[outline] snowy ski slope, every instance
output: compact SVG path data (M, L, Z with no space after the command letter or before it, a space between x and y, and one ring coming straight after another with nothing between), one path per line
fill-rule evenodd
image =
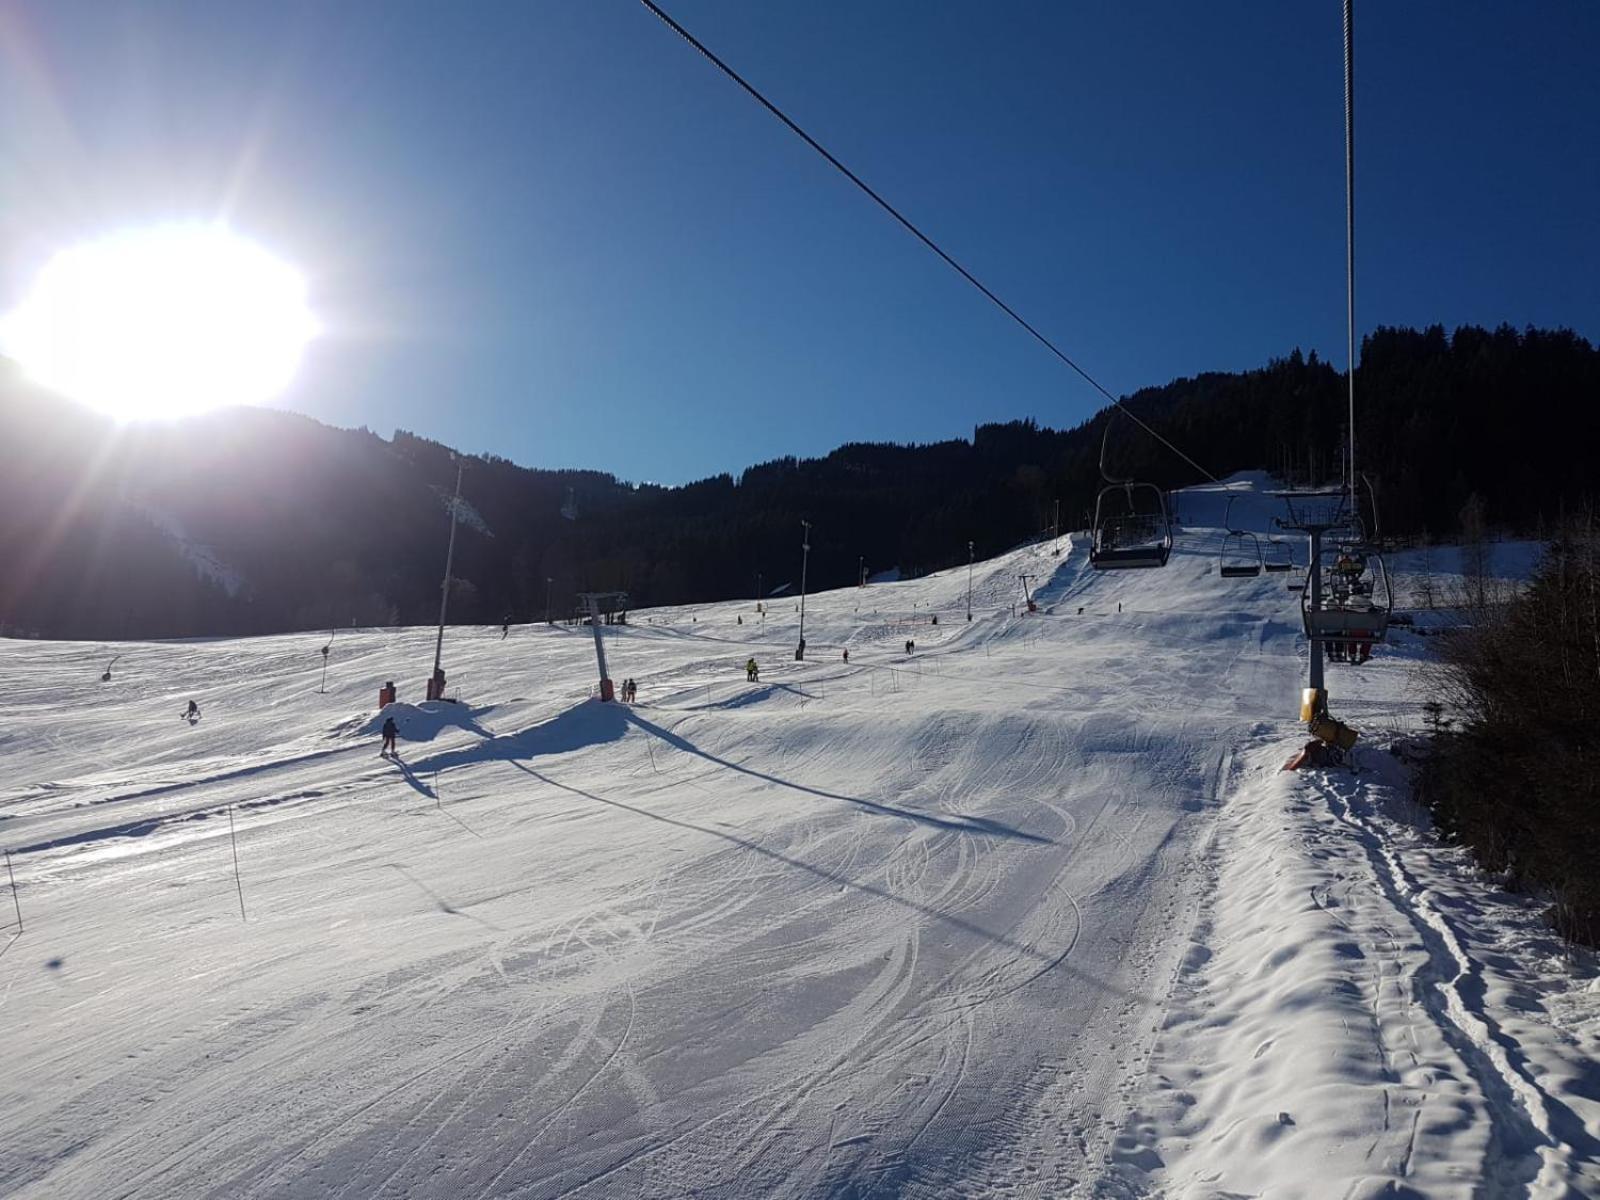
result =
M1230 1047L1188 1024L1198 997L1249 1004L1205 970L1231 920L1256 954L1227 863L1266 868L1263 789L1316 786L1270 776L1289 746L1305 646L1281 576L1222 581L1214 574L1221 491L1197 488L1182 504L1186 530L1166 571L1094 573L1079 537L978 563L967 624L967 570L808 597L806 663L792 660L798 618L789 599L640 612L605 633L613 677L638 679L637 707L596 703L590 631L542 626L448 631L444 660L463 705L413 705L432 660L432 630L359 630L334 638L326 695L318 692L321 636L103 646L0 641L0 845L12 850L25 932L0 931L0 1195L19 1197L784 1196L1222 1195L1236 1168L1274 1195L1347 1195L1356 1181L1407 1179L1413 1163L1370 1149L1406 1137L1377 1089L1339 1098L1343 1119L1280 1125L1278 1168L1240 1162L1253 1140L1206 1153L1195 1127L1235 1130L1263 1081L1235 1082ZM1460 1041L1442 1034L1425 1045L1458 1083L1457 1131L1425 1138L1434 1195L1471 1195L1490 1155L1511 1151L1501 1097ZM376 690L389 677L401 684L402 764L378 758ZM1374 662L1362 682L1366 714L1402 707L1401 668ZM1540 1187L1585 1177L1582 1098L1568 1155L1549 1154ZM1040 579L1038 614L1014 614L1023 572ZM1173 1110L1169 1075L1181 1066L1201 1073ZM1282 1005L1280 1041L1312 1027ZM1281 1089L1304 1062L1267 1060ZM1283 998L1273 991L1238 1019L1254 1022ZM1271 935L1301 941L1319 935L1301 921ZM1358 1030L1350 1054L1388 1052ZM196 726L179 717L189 697L203 708Z

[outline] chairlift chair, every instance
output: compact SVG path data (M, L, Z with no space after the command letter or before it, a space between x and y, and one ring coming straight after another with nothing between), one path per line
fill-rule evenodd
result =
M1097 495L1089 559L1095 569L1144 569L1165 567L1172 548L1172 526L1164 492L1154 484L1112 477L1106 470L1106 446L1113 420L1108 418L1102 438L1100 469L1105 484Z
M1294 569L1293 549L1288 543L1277 538L1270 537L1264 549L1264 569L1271 573L1287 573Z
M1097 497L1093 535L1090 548L1090 564L1097 569L1132 569L1165 567L1172 548L1171 526L1161 489L1152 484L1128 481L1110 484L1102 489ZM1141 509L1141 499L1149 498Z
M1327 643L1374 645L1385 640L1393 607L1391 582L1382 556L1369 547L1345 541L1327 548L1323 552L1323 562L1311 565L1309 569L1322 571L1325 584L1323 597L1318 607L1312 608L1309 585L1301 593L1302 618L1306 634Z
M1258 539L1255 534L1235 527L1231 520L1232 505L1237 497L1230 494L1225 510L1224 527L1226 531L1223 537L1219 557L1219 574L1225 578L1241 578L1258 576L1261 572L1265 562Z
M1259 540L1253 533L1241 530L1229 530L1224 536L1220 553L1219 575L1224 578L1257 577L1263 570L1264 562Z

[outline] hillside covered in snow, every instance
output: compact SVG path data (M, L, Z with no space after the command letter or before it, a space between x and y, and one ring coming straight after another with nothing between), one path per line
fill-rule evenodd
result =
M1080 537L1026 547L922 578L809 595L802 662L794 599L649 609L603 631L613 678L638 681L637 705L599 703L591 631L557 624L448 629L443 650L455 703L419 703L435 640L428 627L237 639L103 643L0 641L0 844L10 852L22 925L0 931L0 1194L17 1197L1180 1196L1576 1196L1600 1194L1600 993L1592 964L1564 956L1528 902L1501 894L1428 833L1387 744L1415 727L1428 639L1403 631L1368 665L1329 667L1336 711L1365 732L1351 771L1280 772L1305 735L1295 719L1307 648L1282 575L1222 580L1216 572L1223 497L1240 492L1233 520L1264 530L1273 505L1244 480L1183 495L1184 530L1164 571L1094 572ZM377 757L384 717L400 725L400 762ZM382 713L375 693L390 678L401 695Z

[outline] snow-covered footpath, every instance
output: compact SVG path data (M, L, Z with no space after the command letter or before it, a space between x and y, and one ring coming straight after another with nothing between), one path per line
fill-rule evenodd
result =
M1538 927L1534 905L1496 893L1410 811L1383 733L1409 721L1414 641L1361 668L1331 668L1340 713L1370 732L1354 773L1278 773L1301 734L1293 719L1305 647L1281 576L1222 581L1214 572L1221 493L1197 489L1182 505L1189 528L1166 571L1096 574L1081 547L1024 549L977 566L967 623L967 570L810 597L802 664L791 600L643 612L606 635L613 677L639 680L638 706L598 704L589 631L554 627L449 631L444 658L463 705L396 704L404 762L377 758L375 690L388 677L414 702L433 655L431 630L341 632L321 694L319 637L108 646L0 642L0 846L12 852L23 930L0 895L0 1196L35 1197L1600 1195L1600 990ZM1022 573L1039 580L1040 613L1014 613Z

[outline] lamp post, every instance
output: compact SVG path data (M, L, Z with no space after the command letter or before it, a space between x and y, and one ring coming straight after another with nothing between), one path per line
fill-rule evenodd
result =
M441 586L441 605L433 670L429 685L429 699L442 699L444 691L443 675L441 665L443 640L449 593L464 463L457 457L456 464L458 469L455 489L450 508L451 520L444 576Z
M862 587L866 586L866 571L864 561L864 556L858 556L858 586Z
M796 661L803 660L806 643L804 636L805 606L808 560L810 547L809 540L810 522L802 519L803 538L802 578L799 615L799 639L795 654Z
M553 624L552 601L553 577L547 577L546 616L547 625Z
M966 618L969 623L972 619L972 576L974 552L974 542L970 539L968 543L969 557L969 566L967 595Z

